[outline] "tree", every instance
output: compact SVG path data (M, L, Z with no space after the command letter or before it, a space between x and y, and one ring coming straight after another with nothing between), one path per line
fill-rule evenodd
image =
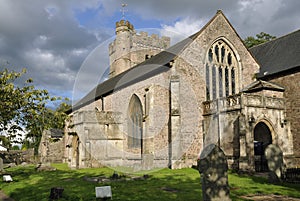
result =
M51 102L58 101L62 101L62 98L58 97L51 97L47 90L36 89L33 84L33 80L31 78L27 80L21 85L17 85L16 81L20 79L23 74L27 72L24 68L21 72L9 71L7 68L2 71L0 71L0 133L5 133L10 145L13 143L21 143L21 132L28 132L26 139L30 138L33 143L33 146L37 148L39 142L42 135L43 130L53 127L57 127L62 128L67 115L63 112L61 108L66 108L68 107L66 103L62 102L59 110L54 111L46 107Z
M262 32L258 34L256 34L256 37L250 36L249 36L244 39L244 43L248 49L249 48L250 48L257 45L264 43L268 41L270 41L276 38L276 36L273 36L269 34Z
M43 131L52 128L63 129L65 125L65 120L66 120L68 116L65 112L69 109L70 109L70 105L64 102L62 102L55 111L49 108L45 108L41 111L39 116L33 121L29 122L27 129L28 129L28 132L26 136L25 143L26 148L36 148L35 151L39 150L37 149L40 143L41 136Z

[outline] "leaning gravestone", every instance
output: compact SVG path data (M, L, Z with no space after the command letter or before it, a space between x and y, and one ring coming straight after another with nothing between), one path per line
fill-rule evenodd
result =
M283 152L277 145L271 144L267 146L265 150L265 154L267 161L269 172L269 180L271 183L275 183L280 182L282 172L283 162Z
M206 146L201 153L200 157L198 161L198 169L201 176L203 201L227 201L231 200L229 196L230 192L228 182L228 172L227 174L228 167L226 157L223 151L218 146L214 144L209 144L211 145Z

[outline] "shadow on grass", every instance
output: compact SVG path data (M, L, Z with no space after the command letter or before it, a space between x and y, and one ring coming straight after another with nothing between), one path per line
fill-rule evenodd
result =
M20 167L12 169L7 172L11 174L13 178L14 182L10 183L1 183L1 189L7 194L11 197L16 200L49 200L50 193L51 187L60 187L64 188L63 198L59 200L93 200L89 198L95 197L95 193L93 190L96 184L84 181L83 176L105 176L105 172L99 172L98 174L94 172L90 173L88 172L70 171L64 170L48 171L40 172L36 171L34 166L29 167Z
M95 195L95 186L101 186L110 185L112 189L113 200L120 200L124 201L128 200L133 201L138 201L142 200L147 201L158 200L162 201L167 200L201 200L201 186L199 180L199 173L192 169L176 170L164 170L152 173L148 179L142 180L129 180L113 181L105 183L88 182L83 177L108 177L112 175L114 171L107 168L95 169L73 170L61 170L42 172L37 172L33 166L28 167L22 167L9 170L9 172L15 180L11 183L2 183L1 187L9 196L18 201L49 200L50 190L53 187L60 187L64 188L63 196L58 200L96 200Z
M253 195L259 195L257 194L266 195L280 195L292 197L296 198L300 198L300 184L293 184L284 182L277 184L272 184L269 182L267 177L263 176L250 176L246 174L241 174L231 173L229 179L229 183L231 187L231 196L236 199L240 197L240 196Z
M19 201L31 201L36 200L41 201L49 201L50 191L52 187L60 187L64 188L63 196L59 201L68 200L76 201L80 200L84 201L95 200L95 187L110 185L112 190L113 200L132 201L150 201L154 200L165 201L173 200L198 201L202 200L202 196L200 180L200 176L197 170L191 169L185 169L175 170L163 169L149 174L149 178L136 180L128 179L129 175L123 175L128 180L124 179L117 181L112 181L104 183L89 182L84 179L86 177L110 177L115 171L107 168L71 170L60 168L55 171L37 172L33 166L27 167L19 167L8 170L15 182L10 183L0 183L1 188L6 194ZM229 179L230 191L232 200L243 200L241 196L257 194L277 194L300 198L300 185L284 183L279 185L269 184L266 178L233 173L229 173Z

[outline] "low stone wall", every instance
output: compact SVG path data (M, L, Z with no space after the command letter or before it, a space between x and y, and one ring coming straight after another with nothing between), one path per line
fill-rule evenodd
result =
M17 165L21 164L23 162L31 163L34 162L34 149L29 149L25 151L16 150L6 151L2 151L0 152L0 156L3 160L3 163L15 163Z

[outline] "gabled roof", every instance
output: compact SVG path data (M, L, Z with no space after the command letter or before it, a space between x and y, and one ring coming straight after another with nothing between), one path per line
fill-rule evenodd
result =
M281 91L282 93L285 89L284 88L276 84L269 82L267 82L262 80L258 80L254 82L249 85L242 90L243 92L248 93L256 92L264 90Z
M294 32L260 45L254 47L250 49L250 51L260 66L260 72L258 75L260 78L278 74L286 71L298 69L300 68L300 30Z

